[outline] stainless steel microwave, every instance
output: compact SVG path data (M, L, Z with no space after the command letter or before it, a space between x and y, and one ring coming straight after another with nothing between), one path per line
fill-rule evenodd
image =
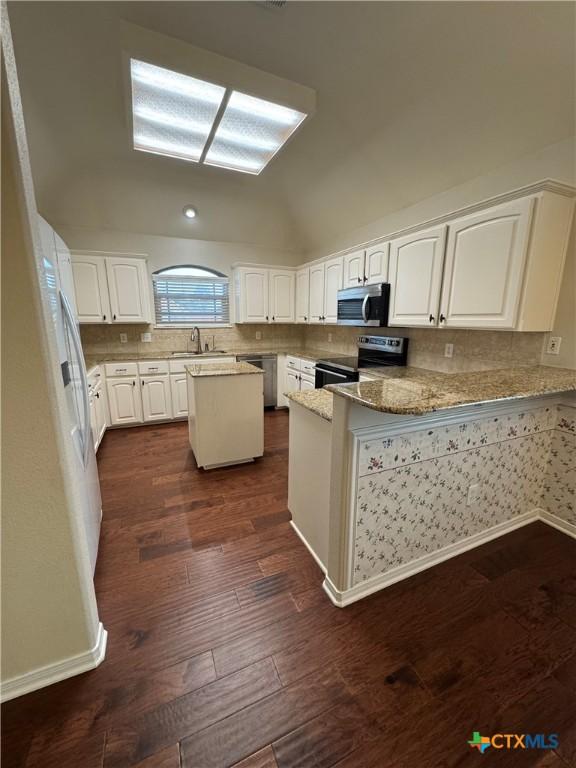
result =
M382 327L387 326L389 309L390 287L388 283L375 284L343 289L338 291L337 302L337 323L341 325Z

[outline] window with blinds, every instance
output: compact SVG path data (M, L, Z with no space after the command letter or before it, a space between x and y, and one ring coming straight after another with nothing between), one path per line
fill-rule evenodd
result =
M156 324L162 326L201 326L228 325L230 320L229 305L229 281L227 277L208 269L189 266L167 268L153 274L153 284Z

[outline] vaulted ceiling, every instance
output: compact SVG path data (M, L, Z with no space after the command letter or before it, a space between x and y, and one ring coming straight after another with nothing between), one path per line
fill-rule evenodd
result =
M276 10L258 2L10 2L9 6L39 205L52 223L308 249L405 206L575 134L575 4L560 2L290 2ZM310 87L317 91L317 111L259 177L132 151L122 82L120 20L126 20ZM192 229L180 211L189 202L200 211Z

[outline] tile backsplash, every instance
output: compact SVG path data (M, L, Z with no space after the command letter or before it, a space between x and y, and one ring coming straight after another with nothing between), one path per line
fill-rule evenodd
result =
M448 372L483 370L518 365L538 365L540 361L545 334L512 332L414 328L367 329L333 326L287 325L235 325L229 328L201 328L202 346L206 342L213 348L240 352L244 350L280 350L284 348L313 347L338 355L357 355L357 337L363 333L407 336L410 340L408 363L413 366ZM191 350L190 329L162 329L141 325L81 325L81 334L85 355L135 355L152 356L156 353ZM444 356L446 344L453 344L453 355L450 359ZM140 335L144 332L151 332L152 342L141 342ZM127 343L120 343L120 333L127 334Z
M356 355L358 335L365 334L404 336L409 338L408 365L446 372L456 372L482 370L521 365L538 365L540 361L545 334L497 331L409 328L365 329L333 326L307 325L305 329L305 345L331 350L337 354ZM453 355L450 359L444 356L446 344L453 344Z

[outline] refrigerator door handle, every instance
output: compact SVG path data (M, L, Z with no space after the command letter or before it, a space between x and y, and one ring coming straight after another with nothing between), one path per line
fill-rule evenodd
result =
M82 446L83 462L85 468L88 466L90 442L90 418L89 395L87 379L87 373L79 333L73 312L68 299L64 293L60 290L60 300L63 311L64 321L69 330L79 364L81 369L83 409L84 421L81 432L83 442Z

